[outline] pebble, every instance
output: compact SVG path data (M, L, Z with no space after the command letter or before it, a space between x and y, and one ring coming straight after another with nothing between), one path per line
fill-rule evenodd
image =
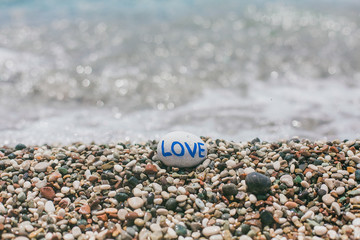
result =
M233 196L237 194L238 193L238 189L236 185L232 183L228 184L226 184L222 186L222 190L224 195L229 196L233 195Z
M49 213L52 213L56 211L54 210L56 210L54 205L52 201L47 201L45 204L45 211Z
M329 194L324 194L326 195L322 196L322 200L326 205L330 206L335 200L336 199Z
M187 200L187 196L185 195L180 195L176 197L176 201L179 202L183 202Z
M199 164L204 160L207 155L207 148L205 143L198 137L190 133L185 132L181 131L175 131L167 134L160 140L157 147L157 151L159 159L167 166L180 167L182 168L187 167L193 167Z
M75 239L73 235L74 234L68 233L67 233L63 235L63 239L66 240L74 240Z
M283 175L280 179L281 182L285 184L286 184L287 187L293 187L294 185L293 178L289 175Z
M61 193L66 194L70 191L70 188L68 187L62 187L61 189Z
M78 238L82 233L81 229L77 226L76 226L72 228L72 235L75 237L73 238Z
M202 230L202 234L206 237L209 237L216 234L220 233L220 229L221 231L220 227L216 226L209 226L211 227L206 227Z
M130 207L134 209L136 209L141 208L144 204L143 198L142 200L140 197L133 197L131 198L130 198L127 200Z
M339 187L336 189L336 193L339 195L340 195L344 194L345 190L345 188L343 187Z
M45 172L50 164L47 162L39 162L41 163L37 163L34 167L34 170L37 172Z
M314 233L319 236L322 236L326 234L327 232L327 228L323 226L315 226L314 229Z
M246 182L247 188L249 192L257 194L264 194L268 192L270 190L271 182L270 178L260 173L256 172L252 172L247 175L245 180Z

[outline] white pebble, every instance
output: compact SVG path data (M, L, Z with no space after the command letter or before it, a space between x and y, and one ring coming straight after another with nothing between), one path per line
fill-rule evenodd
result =
M53 202L51 201L47 201L45 204L45 210L47 213L51 213L55 212L55 208Z
M70 191L70 188L68 187L62 187L61 189L61 193L66 194Z
M211 226L209 227L205 227L202 231L203 235L206 237L207 237L220 233L220 227L216 226Z
M323 226L315 226L314 229L314 233L319 236L321 236L327 233L327 228Z

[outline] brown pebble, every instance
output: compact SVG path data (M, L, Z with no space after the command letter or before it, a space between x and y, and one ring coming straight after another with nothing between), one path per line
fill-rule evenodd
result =
M297 207L299 205L297 203L290 201L288 202L286 202L285 205L288 209L292 209Z
M57 171L56 171L51 174L50 175L48 178L48 179L50 182L54 182L58 180L57 179L61 178L63 176Z
M138 214L135 212L130 212L126 214L125 218L128 220L133 220L137 218L138 218Z
M79 212L81 214L90 214L91 210L90 206L86 204L87 205L82 205L84 206L80 207Z
M98 215L97 217L99 220L106 221L108 220L108 218L106 214L100 214L102 215Z
M115 214L119 211L115 208L106 208L105 211L107 214Z
M155 174L159 171L158 170L155 165L151 164L147 164L145 168L145 173L150 174Z
M347 167L347 171L350 173L353 173L357 170L355 168L351 167Z
M42 196L50 200L53 200L55 196L55 192L52 187L42 187L41 189L40 187L40 192Z

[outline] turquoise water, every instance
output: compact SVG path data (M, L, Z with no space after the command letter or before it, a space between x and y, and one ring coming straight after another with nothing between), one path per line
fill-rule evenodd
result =
M0 144L29 143L67 143L77 141L116 141L122 139L140 140L157 138L170 130L187 130L196 134L238 140L250 140L256 136L266 140L273 140L298 136L312 139L359 138L360 100L359 90L360 72L360 29L360 4L355 1L301 1L276 1L269 3L262 1L193 1L2 1L0 5Z

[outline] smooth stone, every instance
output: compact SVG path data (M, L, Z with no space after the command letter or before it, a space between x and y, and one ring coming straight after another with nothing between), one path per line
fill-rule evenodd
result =
M352 225L356 226L360 226L360 218L356 218L352 221Z
M345 192L345 188L343 187L339 187L336 189L336 193L339 195L341 195Z
M70 188L68 187L62 187L61 189L61 193L66 194L70 191Z
M341 214L341 210L340 206L337 202L333 202L331 205L331 209L335 211L338 216Z
M63 175L65 175L69 172L68 171L67 169L63 167L59 167L57 170Z
M326 195L322 196L322 200L326 205L330 206L335 200L336 199L329 194L324 194Z
M26 194L24 192L20 192L18 195L18 199L20 202L24 202L26 199Z
M181 131L177 131L166 134L159 142L157 149L158 157L165 165L175 167L193 167L199 164L204 160L207 155L207 148L205 143L198 137L190 133L185 132Z
M261 212L260 217L261 221L264 226L268 226L274 223L274 221L273 214L270 212L265 210Z
M211 226L209 227L205 227L202 231L203 235L206 237L211 237L209 236L215 235L221 232L219 231L221 230L220 227L216 226Z
M270 178L260 173L256 172L251 172L246 176L245 181L247 186L247 190L252 193L257 194L263 194L267 193L270 189L271 185L271 181Z
M187 228L184 226L180 224L176 224L174 229L175 229L176 234L182 236L186 236L187 232Z
M223 194L227 196L235 196L238 192L237 186L235 184L231 183L227 184L224 184L222 187Z
M129 195L128 197L128 194L120 192L121 193L119 193L115 195L115 199L119 202L122 202L128 199Z
M293 187L294 183L293 178L289 175L283 175L280 179L281 182L285 184L286 184L287 187Z
M45 204L45 211L49 213L52 213L56 211L54 210L56 210L54 205L52 201L47 201Z
M178 236L175 231L175 230L169 227L167 231L168 236L170 239L174 239L178 237Z
M167 210L171 210L175 211L175 210L177 207L177 200L174 198L170 198L166 201L165 206L165 207Z
M142 198L138 197L134 197L130 198L127 200L129 205L130 205L131 208L136 209L141 208L144 204L144 200Z
M40 188L41 197L42 196L50 200L53 200L55 196L55 192L53 188L51 187L44 187Z
M47 162L39 162L41 163L37 163L34 167L34 170L37 172L45 172L50 164Z
M199 207L200 210L203 210L205 207L205 205L201 199L197 198L195 200L195 205L196 203L197 207Z
M67 233L63 235L63 239L66 240L74 240L75 239L73 235L74 234L68 233Z
M360 181L360 170L356 170L355 173L355 179L356 181Z
M80 181L76 180L73 182L73 186L75 190L78 190L80 187Z
M180 195L176 197L176 201L179 202L183 202L187 200L187 196L185 195Z
M15 150L22 150L26 148L26 145L25 145L21 143L20 143L15 146Z
M76 238L79 237L82 233L81 229L79 227L75 226L74 228L73 226L71 233L72 231L72 235Z
M24 236L18 236L17 238L16 236L14 240L26 240L30 239Z
M314 233L319 236L325 235L327 232L327 228L324 226L315 226L314 229Z

